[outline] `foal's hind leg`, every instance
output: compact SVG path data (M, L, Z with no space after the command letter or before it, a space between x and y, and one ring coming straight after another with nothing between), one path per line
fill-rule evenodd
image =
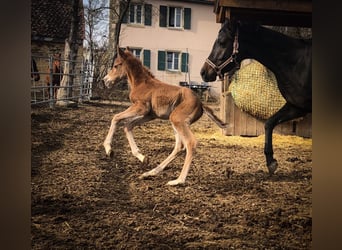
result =
M286 103L281 109L268 119L265 123L265 141L264 152L266 159L266 163L270 174L273 174L277 168L278 165L277 161L273 158L273 152L272 135L274 127L281 123L297 118L304 116L307 112L304 111L288 103Z
M142 174L139 178L145 178L150 176L154 176L161 172L172 160L174 160L178 153L183 150L183 144L181 140L181 138L176 129L173 127L174 128L175 136L175 146L171 154L161 163L155 168L149 171Z
M178 124L176 127L177 130L185 147L186 151L186 155L184 163L180 174L178 178L167 183L169 185L176 185L185 183L186 178L193 158L193 153L194 155L197 144L197 141L195 137L191 131L188 124L184 122L185 123Z

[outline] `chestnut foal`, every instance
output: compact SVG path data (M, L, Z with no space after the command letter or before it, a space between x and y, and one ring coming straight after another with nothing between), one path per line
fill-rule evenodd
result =
M149 70L127 49L124 51L117 47L117 55L112 70L103 78L107 88L117 79L127 76L128 82L130 86L130 92L129 97L132 105L124 111L114 115L109 131L103 144L107 156L113 157L113 152L111 148L112 141L115 130L118 123L123 120L129 121L124 126L124 130L133 154L142 162L146 162L146 158L139 150L134 140L132 131L135 126L157 118L166 120L169 119L174 130L175 136L175 146L171 154L161 163L153 169L142 174L140 178L157 175L160 172L176 157L179 152L185 149L186 153L185 161L181 172L178 178L167 183L169 185L175 185L184 183L187 176L196 146L197 141L190 129L190 125L199 119L202 115L204 111L219 127L224 128L226 125L217 117L216 117L211 109L203 105L197 96L193 93L191 89L174 85L164 83L155 78Z

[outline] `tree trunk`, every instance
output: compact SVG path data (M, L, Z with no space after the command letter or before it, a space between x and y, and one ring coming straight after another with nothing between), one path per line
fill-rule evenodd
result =
M56 105L61 106L68 106L72 105L73 106L77 104L69 100L72 96L72 89L75 69L78 49L77 36L79 28L80 20L79 12L80 8L80 0L72 0L72 16L70 30L68 40L67 38L65 42L64 59L67 61L64 61L64 68L63 77L61 81L60 87L57 93L57 101Z
M123 7L122 11L119 11L119 16L118 21L115 25L115 34L113 48L114 54L113 52L111 63L111 68L113 67L114 61L116 57L116 49L119 44L120 33L121 29L121 25L126 14L128 10L130 4L130 0L125 0L127 1L122 1Z

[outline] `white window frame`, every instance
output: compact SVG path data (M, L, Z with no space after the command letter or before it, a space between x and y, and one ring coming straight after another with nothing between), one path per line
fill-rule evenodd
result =
M180 67L180 63L181 53L178 51L166 51L166 70L168 71L179 72L181 68ZM171 67L169 67L169 56L171 53ZM176 61L178 66L176 69ZM177 56L179 58L176 58L176 54Z
M144 5L141 3L131 3L131 5L129 8L128 23L130 24L139 25L144 25ZM137 21L138 15L138 6L142 7L141 8L141 13L140 18L141 18L140 22ZM132 23L131 19L131 6L133 6L134 10L134 19Z
M184 8L180 7L170 6L168 6L167 25L169 28L178 29L183 29L184 15ZM174 9L174 13L173 16L174 20L174 24L172 27L170 24L171 12L171 8ZM180 11L179 16L179 25L176 25L177 10L179 10Z
M143 54L142 51L143 51L142 48L130 48L131 51L133 55L137 58L142 61L143 60L142 55Z

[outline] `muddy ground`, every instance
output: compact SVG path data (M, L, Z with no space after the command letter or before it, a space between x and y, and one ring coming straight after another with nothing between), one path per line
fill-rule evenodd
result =
M132 155L121 126L118 130L113 142L115 154L113 160L106 157L102 145L113 114L123 110L127 107L127 103L108 104L94 101L89 103L81 104L76 108L32 108L32 185L32 225L31 229L32 249L312 249L312 140L293 136L285 136L275 135L274 144L275 156L279 163L279 167L274 176L269 176L264 162L263 147L263 136L249 138L221 136L221 130L204 115L199 121L192 125L192 129L199 142L196 157L191 165L186 184L179 186L166 186L167 182L176 178L180 172L184 157L183 153L160 174L152 178L142 180L138 178L140 174L156 166L173 150L174 140L171 125L166 121L155 120L136 128L135 135L136 141L142 152L149 157L149 165L143 165Z

